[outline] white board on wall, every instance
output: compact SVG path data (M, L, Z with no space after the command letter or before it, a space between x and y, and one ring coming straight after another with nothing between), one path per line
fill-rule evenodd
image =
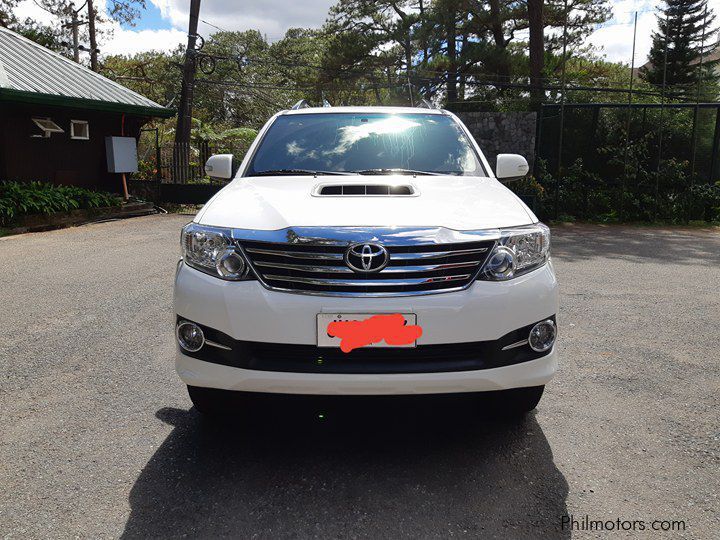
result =
M113 173L133 173L138 171L137 143L135 137L121 137L109 136L105 138L108 172Z

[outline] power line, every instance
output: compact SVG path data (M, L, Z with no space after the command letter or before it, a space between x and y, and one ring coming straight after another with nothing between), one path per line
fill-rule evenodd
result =
M220 27L219 27L214 24L207 21L203 19L200 19L200 23L201 22L218 30L223 32L227 32L229 31L224 29Z

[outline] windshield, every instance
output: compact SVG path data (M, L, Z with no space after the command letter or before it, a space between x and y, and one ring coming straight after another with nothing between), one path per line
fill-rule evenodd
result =
M401 114L378 113L368 114L344 113L287 114L277 117L262 139L244 176L307 174L341 174L345 173L376 174L440 174L485 176L481 163L473 147L460 126L450 116L423 113Z

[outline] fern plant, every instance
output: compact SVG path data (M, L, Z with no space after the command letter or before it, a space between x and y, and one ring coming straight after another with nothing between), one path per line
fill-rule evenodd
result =
M122 199L116 195L110 193L91 190L75 186L55 185L36 181L32 182L0 181L0 224L8 226L23 216L35 214L49 214L77 209L87 209L103 207L114 207L121 205Z

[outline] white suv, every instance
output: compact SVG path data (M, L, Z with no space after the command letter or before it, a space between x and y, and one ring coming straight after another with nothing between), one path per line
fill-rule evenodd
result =
M557 282L549 256L550 232L518 197L499 182L527 175L527 161L519 155L499 154L495 175L467 128L450 112L428 109L371 107L298 108L276 114L264 127L238 168L229 154L212 156L205 167L210 176L235 179L209 201L182 233L183 257L177 268L174 303L178 346L176 368L199 412L217 411L234 392L309 394L411 394L492 392L510 412L520 413L534 409L557 366L555 344L558 303Z

